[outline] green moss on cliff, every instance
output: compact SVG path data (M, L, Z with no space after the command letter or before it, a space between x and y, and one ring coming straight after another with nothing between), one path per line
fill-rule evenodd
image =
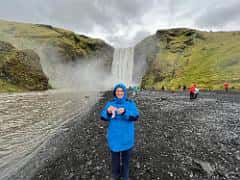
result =
M19 49L31 49L39 55L41 59L40 59L43 66L44 70L50 78L52 77L54 79L58 71L56 64L72 65L72 62L83 61L83 60L87 61L91 59L96 59L100 60L107 73L111 70L112 59L113 53L113 48L100 39L89 38L89 37L83 35L79 35L67 30L50 26L51 25L35 24L23 23L11 22L0 20L0 40L10 43ZM10 74L16 74L12 70ZM21 69L21 67L16 67L15 65L16 69ZM54 85L54 80L51 82ZM35 76L33 73L31 77ZM29 82L33 80L28 80Z
M37 90L45 90L49 88L48 79L43 72L40 63L39 57L36 53L31 50L18 50L8 43L0 41L0 92L9 91L14 91Z
M240 89L240 32L205 32L182 28L182 29L161 30L156 33L157 38L159 39L158 44L159 48L158 53L154 54L154 60L149 63L149 68L147 74L143 77L142 86L147 89L153 89L160 90L162 86L163 86L169 89L175 90L184 85L189 86L193 83L197 83L200 88L213 90L222 89L224 82L229 82L231 86L236 89Z
M35 24L19 23L15 22L11 22L0 20L0 39L4 41L9 42L21 49L36 49L36 51L41 47L51 47L55 48L55 53L59 53L60 60L68 61L75 60L81 58L90 58L98 56L102 56L103 54L107 54L108 61L111 61L112 54L113 52L113 48L105 43L105 42L99 39L90 38L86 36L76 34L71 31L50 26L51 25ZM107 49L111 53L106 53Z

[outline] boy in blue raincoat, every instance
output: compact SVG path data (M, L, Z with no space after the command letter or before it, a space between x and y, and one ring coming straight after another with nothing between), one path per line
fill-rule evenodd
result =
M109 122L108 127L107 133L107 137L108 145L111 151L112 161L112 179L115 180L122 176L126 180L128 179L129 171L129 160L131 151L134 146L135 136L134 123L139 117L139 113L137 108L135 102L127 98L127 90L125 84L118 84L114 87L113 94L114 98L106 103L104 108L101 113L101 119ZM119 165L122 164L122 166Z

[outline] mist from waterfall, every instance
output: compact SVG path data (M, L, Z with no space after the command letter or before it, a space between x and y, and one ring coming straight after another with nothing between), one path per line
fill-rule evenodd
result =
M134 55L134 48L132 47L128 47L130 48L116 48L114 51L114 53L112 65L112 72L113 78L115 83L121 82L126 84L128 86L132 84L133 77L133 73Z

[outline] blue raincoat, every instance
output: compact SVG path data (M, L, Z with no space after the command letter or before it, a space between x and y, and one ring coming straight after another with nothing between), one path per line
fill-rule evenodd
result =
M139 116L139 112L134 101L127 99L127 90L125 85L123 84L118 84L114 87L113 94L114 98L110 101L108 101L101 113L101 119L109 122L107 133L107 137L108 145L111 150L115 152L118 152L130 149L134 146L135 136L134 120L135 122L137 120ZM115 117L112 117L112 114L109 114L107 110L109 106L113 106L117 108L124 108L125 110L123 114L117 114L117 112ZM124 97L120 99L116 97L115 92L117 88L122 88L124 92Z

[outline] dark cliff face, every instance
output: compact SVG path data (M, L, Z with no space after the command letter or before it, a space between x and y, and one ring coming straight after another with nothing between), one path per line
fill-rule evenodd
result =
M240 78L239 80L240 65L239 44L240 36L240 32L207 32L184 28L159 30L153 35L143 40L143 41L136 45L135 50L135 63L137 67L134 71L142 73L141 86L146 89L151 89L160 90L163 86L170 90L176 90L185 85L187 87L194 83L198 84L201 89L214 90L219 90L223 88L223 83L226 82L230 83L233 89L240 89ZM136 69L143 64L142 68L144 71Z
M45 90L49 88L48 79L42 70L39 57L34 51L30 50L19 50L17 49L9 43L4 42L0 40L0 80L1 86L0 91L4 91L33 90Z

